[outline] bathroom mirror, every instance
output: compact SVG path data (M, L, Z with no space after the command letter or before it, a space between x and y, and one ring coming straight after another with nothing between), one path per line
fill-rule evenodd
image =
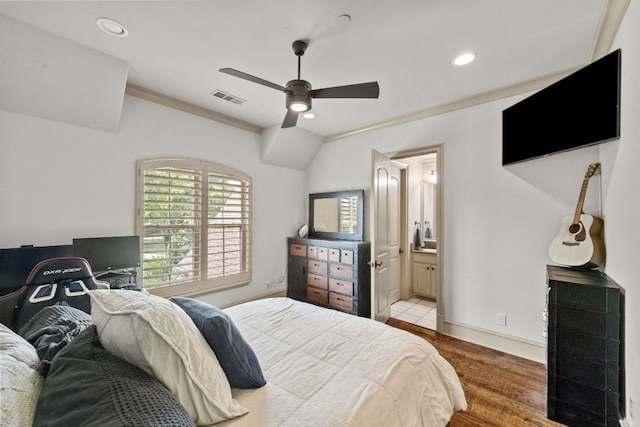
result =
M436 184L425 181L421 181L421 227L422 225L425 240L428 239L436 239L436 220L437 222L436 213Z
M363 236L363 190L346 191L309 194L309 238L322 238L346 240L362 240Z

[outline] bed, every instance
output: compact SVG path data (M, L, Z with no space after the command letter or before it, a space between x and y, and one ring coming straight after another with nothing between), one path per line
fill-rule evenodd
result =
M263 299L241 304L222 310L189 298L163 299L142 292L122 290L91 290L91 315L60 304L40 310L17 334L5 326L0 330L2 347L2 425L10 425L11 418L35 425L150 425L285 426L446 426L453 412L466 409L465 397L456 373L428 342L411 334L377 322L287 298ZM59 338L51 349L52 330Z

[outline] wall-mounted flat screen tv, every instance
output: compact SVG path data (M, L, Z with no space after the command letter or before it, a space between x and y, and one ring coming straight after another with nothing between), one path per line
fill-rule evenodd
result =
M73 250L71 245L60 245L58 246L43 246L41 247L27 246L16 248L0 249L0 295L16 289L24 285L29 274L36 264L46 259L73 255Z
M503 111L503 152L502 164L506 165L608 141L620 137L621 59L621 50L616 50Z
M93 271L103 272L106 271L136 268L140 266L140 240L138 235L133 236L100 237L92 238L73 238L73 255L85 258L91 266Z

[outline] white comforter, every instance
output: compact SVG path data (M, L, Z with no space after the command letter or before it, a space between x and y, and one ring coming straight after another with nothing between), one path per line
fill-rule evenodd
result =
M445 426L454 411L466 409L466 401L457 375L449 363L426 341L407 332L373 321L286 298L276 298L250 302L225 309L256 353L268 384L258 390L233 390L233 397L251 412L245 415L218 425L249 426Z

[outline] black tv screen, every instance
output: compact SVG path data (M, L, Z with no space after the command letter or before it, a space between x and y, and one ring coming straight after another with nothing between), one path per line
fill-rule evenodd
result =
M503 153L502 164L506 165L608 141L620 137L620 93L621 71L621 50L616 50L503 111Z
M28 246L16 248L0 249L0 290L2 294L18 288L25 284L27 278L33 267L39 262L47 259L73 255L73 250L71 245L59 245L57 246L48 246L38 247Z
M101 272L105 271L136 268L140 266L140 240L138 235L133 236L102 237L90 238L77 238L73 239L73 255L85 258L91 266L92 270Z

